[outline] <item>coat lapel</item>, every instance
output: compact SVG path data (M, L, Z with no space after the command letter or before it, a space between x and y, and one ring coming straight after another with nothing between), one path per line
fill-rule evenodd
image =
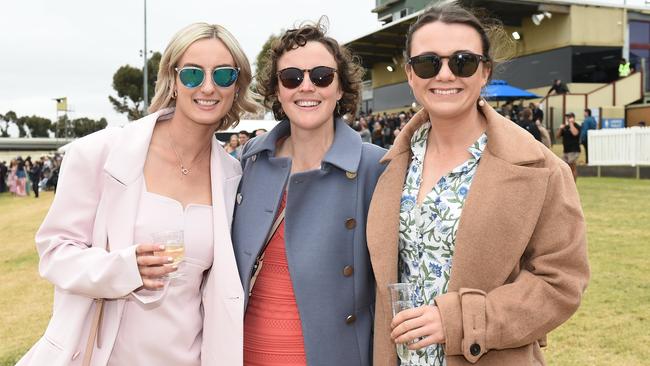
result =
M215 293L220 293L228 299L243 299L243 289L238 274L230 232L230 228L237 189L241 176L241 171L238 163L234 163L231 158L218 143L215 137L212 144L211 166L212 201L213 209L214 255L213 269L217 269L218 277L214 279L213 284L219 287ZM241 316L239 307L229 307L230 311L237 310L238 314L231 314L235 320Z
M532 234L545 198L544 194L549 177L549 169L528 167L544 160L542 144L531 145L532 136L526 131L500 115L487 104L482 110L488 122L486 132L488 141L475 175L462 212L457 233L449 286L449 291L455 291L462 287L476 288L489 291L485 284L492 283L505 283L512 269L519 264L510 262L519 261ZM503 237L510 238L508 242L503 242Z
M170 110L166 109L152 114L139 121L132 122L123 128L122 136L111 150L103 167L107 175L106 180L105 195L108 214L106 228L110 250L127 247L134 244L134 223L136 218L143 182L143 170L153 130L157 120L169 114Z
M497 158L486 149L481 159L462 212L456 238L449 287L449 291L457 291L461 287L475 288L489 291L485 284L492 283L505 283L512 269L515 268L525 249L536 223L535 217L539 215L545 196L526 194L530 192L544 192L549 176L548 169L534 169L510 164ZM503 237L510 238L508 242L503 242Z

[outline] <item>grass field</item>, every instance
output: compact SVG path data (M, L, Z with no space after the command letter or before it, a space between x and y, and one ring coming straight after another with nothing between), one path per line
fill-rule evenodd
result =
M573 318L549 335L549 346L544 352L549 365L573 366L612 365L633 366L650 364L650 237L650 181L612 178L582 178L577 182L587 220L590 263L592 271L592 279L580 309ZM45 214L53 195L48 191L39 201L31 197L20 199L0 194L0 229L4 257L0 263L0 314L2 326L0 334L0 365L12 365L43 332L50 314L52 287L39 277L37 271L38 260L33 241L33 235Z

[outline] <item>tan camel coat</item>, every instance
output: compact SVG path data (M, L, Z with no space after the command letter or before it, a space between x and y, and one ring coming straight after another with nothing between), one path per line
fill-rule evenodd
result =
M448 293L434 299L441 313L446 341L445 349L448 366L467 365L523 366L545 364L540 348L545 342L546 334L567 320L577 309L589 278L584 218L575 184L569 167L527 132L486 105L482 110L487 119L487 146L482 156L461 216L458 230ZM401 195L406 174L411 158L410 141L413 134L429 118L424 110L416 114L398 136L392 148L383 158L388 164L376 187L368 216L367 241L377 285L374 336L374 366L395 366L397 362L394 344L390 339L392 312L386 285L397 281L399 213Z

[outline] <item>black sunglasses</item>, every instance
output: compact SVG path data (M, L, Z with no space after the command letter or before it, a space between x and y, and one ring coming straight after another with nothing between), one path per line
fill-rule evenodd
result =
M443 59L448 59L448 67L455 76L466 78L472 76L476 71L480 62L489 62L489 57L468 52L458 52L448 56L441 56L434 54L427 54L411 57L408 61L416 75L423 79L429 79L435 77L441 70Z
M285 68L277 73L280 81L285 88L294 89L301 85L304 79L304 73L308 72L311 82L317 87L323 88L328 86L333 82L335 74L337 70L333 68L325 66L318 66L311 69L301 69L294 67Z

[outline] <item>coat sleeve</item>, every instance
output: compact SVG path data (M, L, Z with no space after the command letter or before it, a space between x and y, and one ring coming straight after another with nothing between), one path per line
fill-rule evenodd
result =
M446 355L462 355L471 363L477 362L482 355L491 350L521 347L535 342L568 319L577 309L589 278L584 218L573 178L567 165L559 164L552 170L543 207L533 234L521 259L519 274L510 282L487 292L465 288L437 297L435 301L440 310L446 339Z
M103 159L107 153L109 144L99 139L107 136L89 136L89 140L75 142L66 154L61 169L55 198L45 219L38 231L35 240L40 259L39 271L42 276L60 289L80 295L96 298L116 298L123 297L142 285L135 257L135 245L109 253L102 247L94 247L93 242L93 228L101 197L103 177Z

